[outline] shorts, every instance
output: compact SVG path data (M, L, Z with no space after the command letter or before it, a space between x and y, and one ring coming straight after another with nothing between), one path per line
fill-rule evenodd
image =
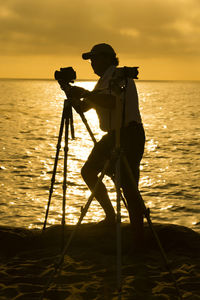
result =
M144 152L145 138L145 134L144 129L142 124L137 123L133 121L127 126L121 129L121 148L126 157L131 168L134 176L138 185L139 177L139 166ZM103 136L101 140L96 143L89 156L85 164L85 166L96 170L97 174L101 172L107 160L111 160L110 161L109 167L106 173L109 176L113 175L115 171L115 157L116 156L112 155L115 148L115 131L111 131ZM124 168L123 164L121 168L122 174L121 178L123 179Z

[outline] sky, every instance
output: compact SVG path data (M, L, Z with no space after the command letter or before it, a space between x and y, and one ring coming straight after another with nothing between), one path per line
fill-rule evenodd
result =
M82 52L90 51L93 45L104 42L112 45L116 52L120 62L120 66L139 66L139 78L143 80L200 80L200 0L105 0L0 0L0 78L53 78L55 69L72 66L76 71L77 79L97 79L90 66L90 62L81 59Z

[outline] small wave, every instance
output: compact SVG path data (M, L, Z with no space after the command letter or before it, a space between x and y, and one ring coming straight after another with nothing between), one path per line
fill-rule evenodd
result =
M160 192L156 191L152 192L144 192L145 196L153 196L158 197L162 195Z
M168 183L168 184L154 185L154 188L157 189L157 188L164 189L169 189L170 188L179 186L179 184L173 183Z
M29 186L21 185L17 186L23 190L27 190L32 188Z
M30 130L22 130L18 133L23 134L30 134L28 133L32 134L32 131Z
M200 225L200 221L198 222L197 222L193 225L198 226Z
M178 211L185 211L186 209L186 207L184 206L172 206L171 211L175 212Z
M75 183L71 181L67 181L67 185L72 186L77 186L78 187L83 185L81 184Z
M16 167L17 169L12 172L15 173L21 172L17 170L20 169L24 169L28 168L24 165L20 165Z
M49 185L47 186L43 185L42 187L41 185L39 189L42 190L49 190L50 186ZM38 188L39 187L35 188L38 189Z
M181 211L187 212L191 214L191 213L195 213L195 214L200 212L200 209L192 208L184 206L172 206L172 208L170 210L174 212Z
M25 139L28 140L40 140L38 141L42 140L42 141L47 139L43 137L29 137Z
M32 178L36 178L39 176L32 174L16 174L17 177L27 177ZM19 171L18 173L20 173Z

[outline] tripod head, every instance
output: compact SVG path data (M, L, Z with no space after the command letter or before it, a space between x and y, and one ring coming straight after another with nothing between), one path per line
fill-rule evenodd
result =
M67 90L70 89L70 83L73 83L76 78L76 72L74 71L72 67L68 67L64 68L60 68L60 71L56 70L54 74L55 81L56 79L60 85L60 87L65 91L63 92L67 93ZM72 106L69 100L66 99L64 103L63 116L63 120L65 119L69 123L71 130L71 134L73 140L75 138L74 131L73 117L72 110Z
M74 83L74 81L76 78L76 73L72 67L68 67L64 68L60 68L60 71L56 70L54 74L55 81L56 80L57 80L61 88L65 93L69 101L70 101L74 98L80 98L81 94L85 94L85 90L83 88L77 87L72 86L70 83ZM75 93L74 91L75 89L76 91ZM73 90L73 93L72 91Z
M74 83L74 81L76 78L76 73L72 67L66 67L64 68L60 68L60 71L56 70L54 74L55 81L56 80L57 80L62 90L64 90L64 91L66 95L68 99L69 97L67 95L70 90L71 86L70 83Z

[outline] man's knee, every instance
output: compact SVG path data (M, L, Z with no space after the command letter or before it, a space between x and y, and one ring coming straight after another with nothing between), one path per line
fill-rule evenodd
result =
M84 180L84 181L88 182L86 181L90 180L91 177L93 177L97 176L98 172L95 169L91 168L91 166L89 164L85 163L86 164L82 167L81 172L82 177Z
M122 187L126 189L127 188L128 188L133 185L132 179L134 179L134 181L137 187L138 187L140 173L139 168L139 166L132 166L128 165L130 166L130 171L131 169L132 176L131 176L126 167L123 166L122 171L122 176L121 174L122 182Z
M87 172L87 167L88 166L84 165L81 170L81 175L84 180L87 176L88 170Z

